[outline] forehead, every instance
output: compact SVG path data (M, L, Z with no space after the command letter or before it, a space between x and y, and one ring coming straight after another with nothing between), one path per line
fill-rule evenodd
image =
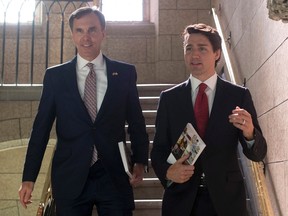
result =
M79 18L75 18L74 21L73 25L79 27L84 26L82 27L91 26L99 26L97 25L101 26L100 21L97 15L93 13L89 13L84 15Z
M212 46L208 38L204 35L200 33L194 33L190 34L186 34L184 38L184 44L185 46L189 45L193 45L194 46L196 45L201 46L199 45L204 46Z

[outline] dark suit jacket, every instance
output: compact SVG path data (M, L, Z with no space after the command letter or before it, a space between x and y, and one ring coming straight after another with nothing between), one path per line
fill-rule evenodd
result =
M152 165L161 182L165 188L163 202L162 215L167 216L174 215L189 216L193 205L198 188L201 173L204 172L207 180L208 189L216 210L219 216L241 216L245 215L245 199L246 199L243 179L238 162L237 149L239 140L242 146L244 154L250 159L254 161L260 161L265 157L267 149L266 141L261 133L252 99L248 89L227 82L218 77L215 96L204 140L207 145L202 154L195 164L195 173L188 182L181 184L174 183L167 188L166 172L170 165L166 161L167 158L185 126L189 121L197 129L193 110L191 92L191 85L189 80L161 93L156 122L156 132L151 155ZM236 106L246 109L252 116L255 129L255 142L252 148L248 149L243 136L242 132L229 123L228 117Z
M50 131L54 120L56 120L57 146L53 160L52 169L52 185L54 197L60 199L72 199L77 197L81 193L89 172L90 164L92 156L93 146L95 144L97 148L98 154L105 168L114 181L117 187L128 200L127 206L134 206L133 194L127 175L124 170L118 148L118 141L125 141L125 122L129 123L128 132L130 134L131 146L133 153L133 161L136 163L148 164L148 145L149 143L136 86L136 71L134 66L124 63L110 60L104 56L107 67L107 74L108 84L106 93L102 104L94 123L92 121L81 97L78 89L76 77L76 56L72 61L47 69L44 79L43 86L43 90L37 115L35 119L26 157L23 176L23 181L35 181L38 174L49 137Z

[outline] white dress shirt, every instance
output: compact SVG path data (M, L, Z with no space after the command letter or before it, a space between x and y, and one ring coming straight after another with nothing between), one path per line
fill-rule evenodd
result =
M217 78L217 74L216 73L204 82L207 86L207 87L205 91L206 94L208 99L209 113L209 117L212 109L212 108L215 95L216 89ZM199 84L200 84L203 82L190 75L192 100L193 106L194 108L195 103L199 88Z
M93 60L89 63L94 63L94 69L96 73L96 77L97 95L97 112L98 112L100 108L104 98L107 88L108 83L107 78L107 70L106 63L104 59L101 51L100 50L100 54ZM90 61L88 61L84 59L78 54L77 55L77 62L76 67L77 81L79 92L83 100L84 96L84 91L86 78L89 72L90 71L88 66L85 65Z
M216 90L217 79L217 75L215 72L215 74L205 81L204 82L207 86L205 93L207 94L209 110L209 116L210 116L212 108ZM194 107L198 91L199 84L200 84L203 82L190 75L192 100L192 101ZM249 140L249 141L245 139L245 140L247 144L248 148L252 148L252 147L255 142L255 140ZM228 120L228 115L227 117L227 122ZM232 109L231 112L232 114Z

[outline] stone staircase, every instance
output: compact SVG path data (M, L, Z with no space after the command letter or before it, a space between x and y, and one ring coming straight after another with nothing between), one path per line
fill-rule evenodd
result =
M138 187L134 188L134 192L135 202L136 207L134 212L134 216L161 216L161 211L163 188L155 174L151 166L151 162L149 158L149 172L144 174L144 181ZM172 84L152 84L146 85L138 85L138 89L140 101L143 112L144 118L145 116L146 129L149 136L150 143L149 150L150 151L152 147L152 142L154 138L155 128L155 124L156 112L161 91L169 88L173 86Z
M133 216L161 216L161 211L163 188L155 174L151 165L151 161L149 157L149 172L144 174L144 181L138 186L134 188L134 192L135 204L136 207ZM151 150L154 137L155 129L155 124L156 112L161 91L169 88L175 86L172 84L139 84L138 87L139 96L141 105L145 119L147 134L148 132L150 142L149 151ZM94 207L93 216L97 216L96 210ZM127 143L129 147L129 139Z

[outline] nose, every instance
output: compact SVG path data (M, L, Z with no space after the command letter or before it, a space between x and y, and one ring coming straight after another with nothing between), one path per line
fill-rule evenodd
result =
M192 58L199 58L200 56L199 57L199 52L195 50L194 49L191 53Z
M84 32L82 36L82 39L87 40L91 38L90 33L88 32Z

